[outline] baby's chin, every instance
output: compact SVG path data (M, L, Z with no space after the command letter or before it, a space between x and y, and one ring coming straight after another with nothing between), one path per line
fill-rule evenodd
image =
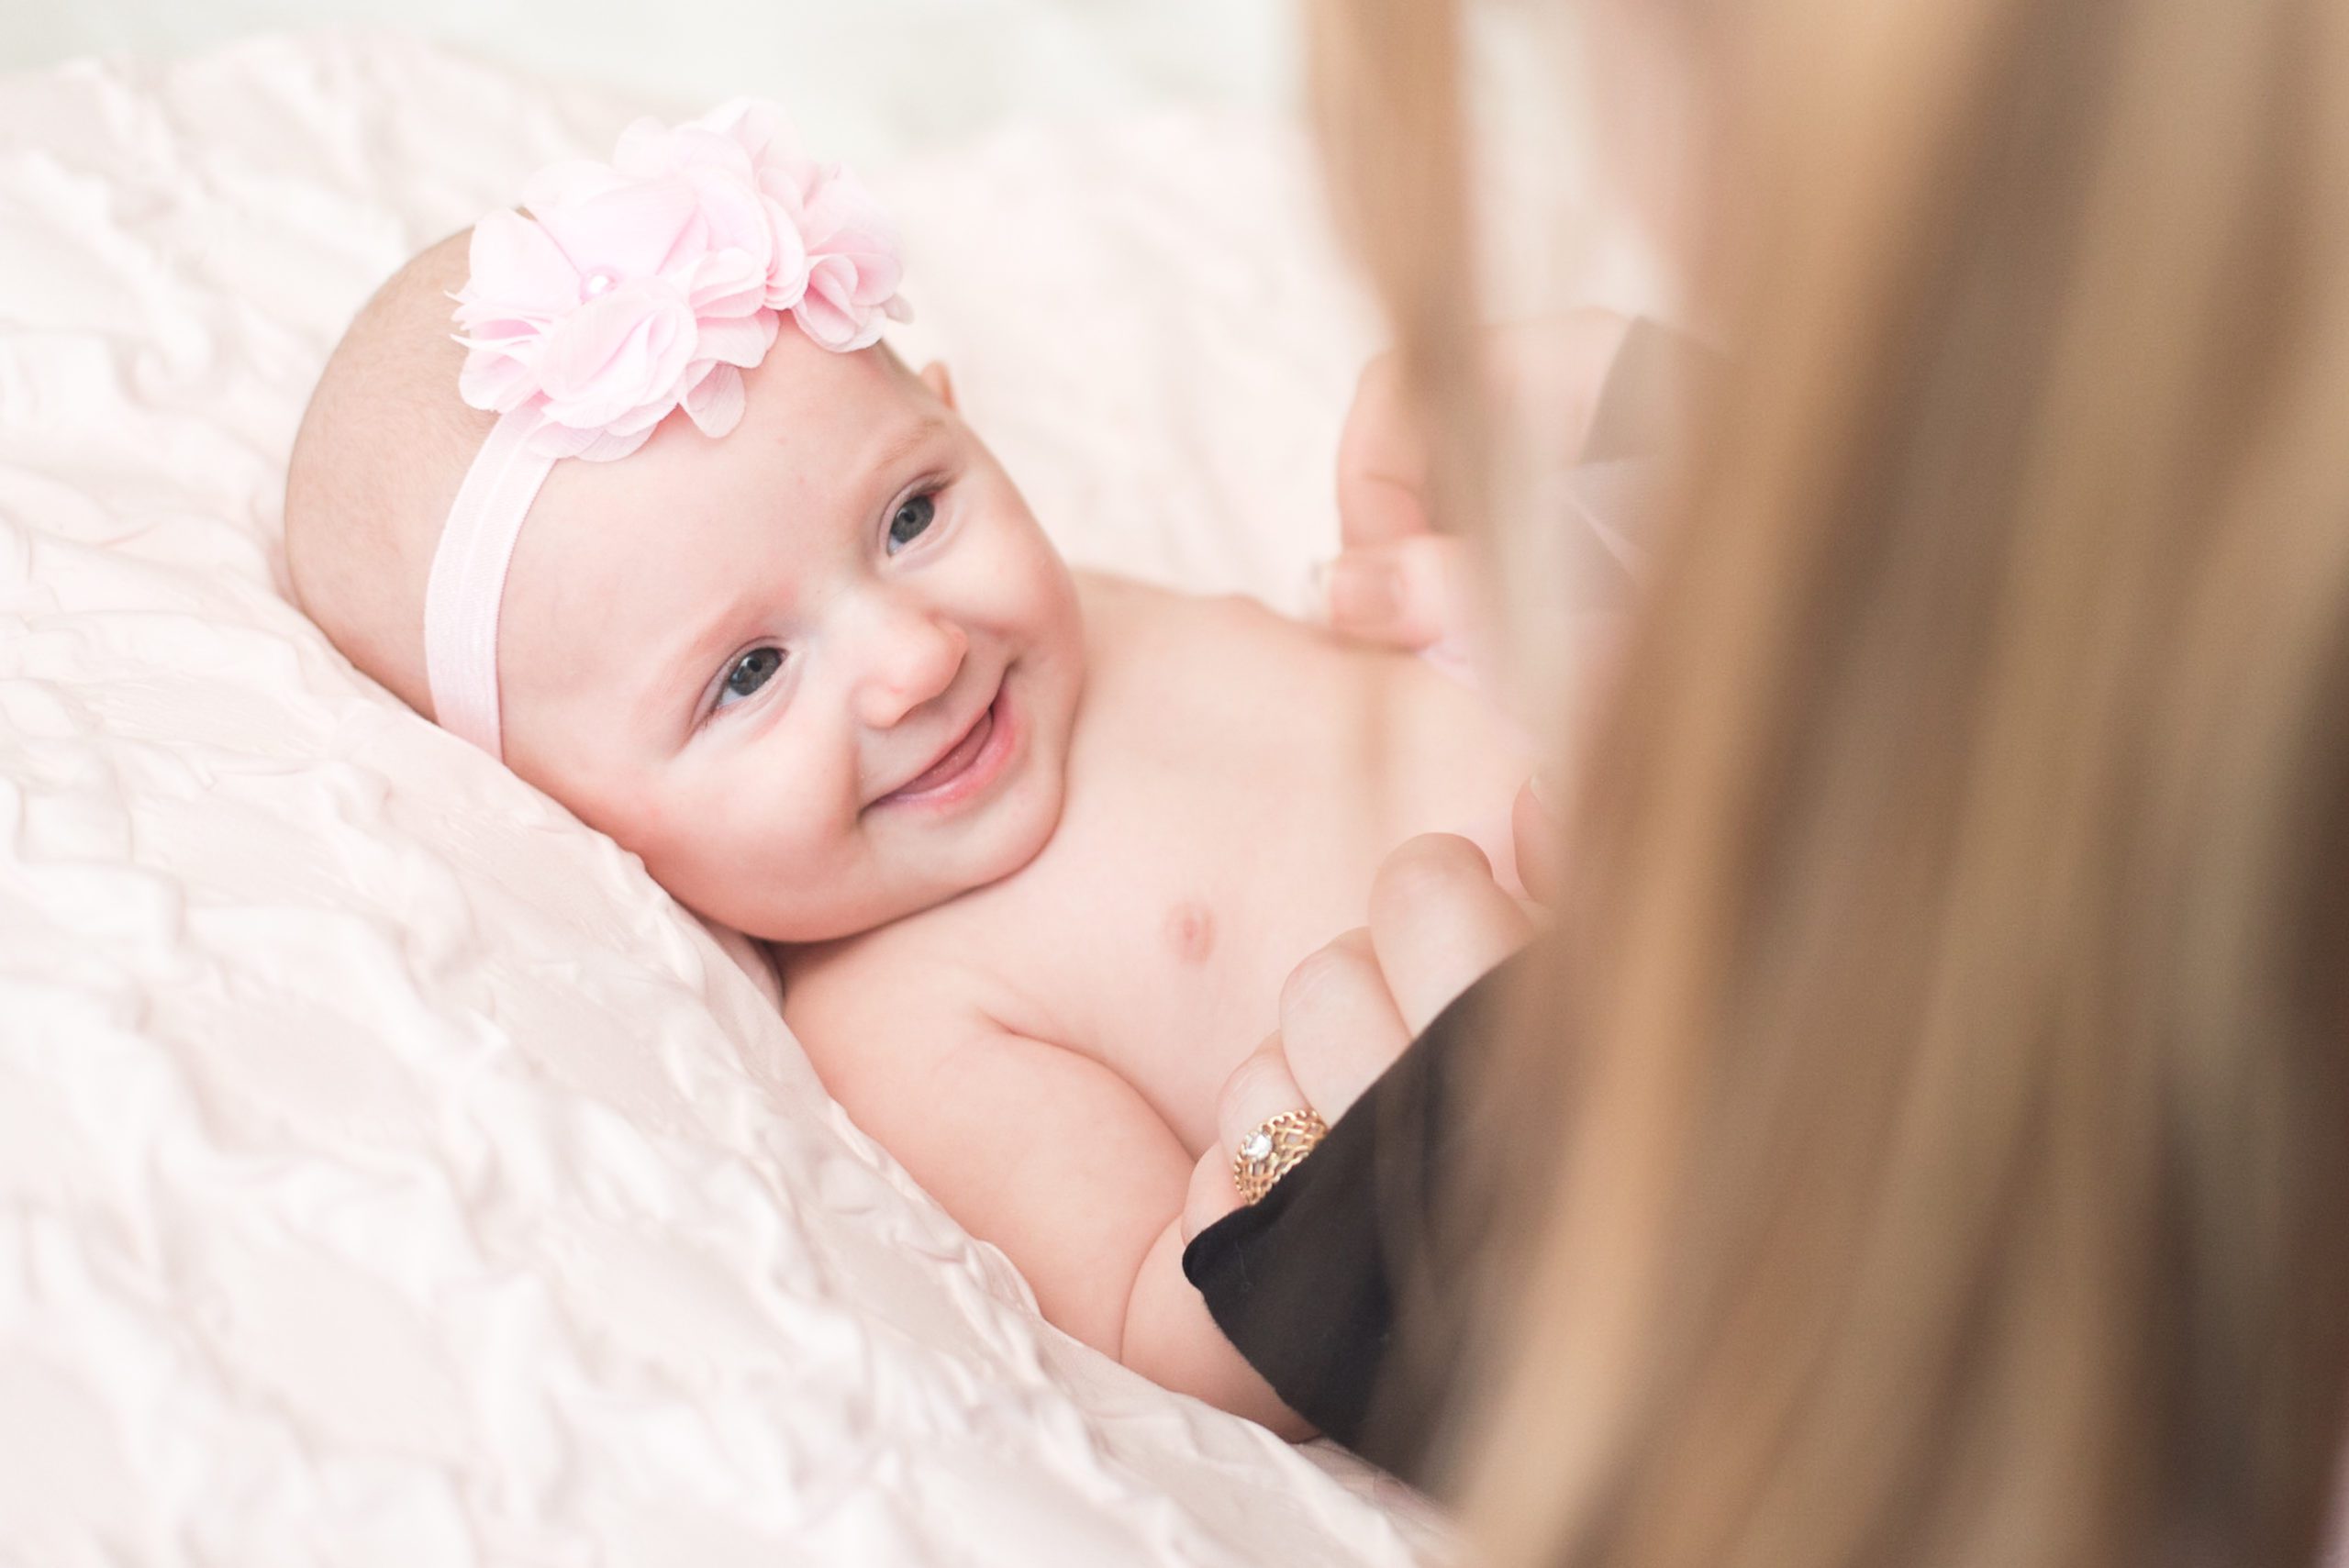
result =
M1023 759L1036 777L1025 777L981 819L905 835L877 856L869 876L846 895L816 902L794 900L777 904L747 888L736 919L706 906L700 912L761 940L794 947L850 939L920 914L1015 875L1031 863L1051 840L1059 824L1065 795L1064 751L1057 749L1049 759Z
M728 920L707 908L698 911L756 939L787 946L805 946L851 939L924 913L1017 873L1034 860L1051 836L1049 824L1043 832L970 868L944 877L936 875L877 889L852 902L751 907L740 919Z

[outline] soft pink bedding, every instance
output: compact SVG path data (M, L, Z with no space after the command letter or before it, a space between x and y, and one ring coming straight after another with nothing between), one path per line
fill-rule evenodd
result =
M1005 1261L967 1239L829 1103L760 987L613 845L357 676L280 595L277 492L300 403L340 324L403 254L510 195L518 175L556 153L601 147L635 106L539 85L390 39L262 40L170 67L83 64L0 81L0 1564L1406 1564L1441 1549L1425 1507L1332 1451L1304 1450L1145 1384L1041 1325ZM1303 149L1277 128L1173 118L1078 139L1035 131L872 176L906 221L918 321L905 348L951 354L969 408L1072 555L1200 589L1248 589L1287 603L1332 534L1327 462L1370 324L1323 240Z

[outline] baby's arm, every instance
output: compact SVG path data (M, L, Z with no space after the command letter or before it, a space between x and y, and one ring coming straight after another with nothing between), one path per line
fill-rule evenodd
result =
M825 986L829 997L794 995L792 1015L834 1095L970 1232L1000 1247L1027 1278L1048 1321L1157 1382L1297 1438L1311 1434L1226 1340L1181 1269L1181 1215L1197 1167L1160 1117L1127 1082L1089 1057L949 1012L876 1006L865 987Z

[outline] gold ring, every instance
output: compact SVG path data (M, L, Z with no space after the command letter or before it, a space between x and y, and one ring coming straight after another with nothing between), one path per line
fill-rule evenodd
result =
M1265 1120L1241 1140L1231 1165L1234 1185L1244 1203L1252 1205L1263 1198L1279 1180L1305 1160L1329 1131L1328 1124L1312 1109L1303 1108L1285 1112Z

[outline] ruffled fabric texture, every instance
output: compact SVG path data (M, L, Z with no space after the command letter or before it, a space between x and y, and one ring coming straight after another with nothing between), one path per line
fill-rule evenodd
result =
M674 128L642 118L623 130L610 162L574 159L543 168L522 187L522 211L496 210L476 223L455 318L467 351L459 388L468 405L501 415L524 408L540 416L531 446L544 454L608 461L632 453L672 412L682 409L707 436L724 436L739 422L745 400L741 373L764 359L786 314L820 347L847 353L876 342L886 320L910 318L897 294L903 265L887 215L847 170L802 154L776 105L740 97Z
M644 105L375 33L279 37L158 63L122 55L0 77L0 1561L251 1568L834 1563L867 1568L1431 1568L1460 1555L1431 1508L1339 1451L1304 1448L1154 1386L1045 1326L1002 1254L973 1240L830 1103L768 997L610 840L360 675L284 598L277 502L306 396L352 314L406 255L518 193L530 171L614 141ZM905 159L879 137L864 174L896 220L923 319L889 336L909 360L949 359L964 403L1065 555L1102 568L1205 592L1295 593L1338 537L1326 456L1380 323L1323 235L1308 147L1250 117L1123 119L1080 137L1046 123ZM895 7L841 13L879 48Z

